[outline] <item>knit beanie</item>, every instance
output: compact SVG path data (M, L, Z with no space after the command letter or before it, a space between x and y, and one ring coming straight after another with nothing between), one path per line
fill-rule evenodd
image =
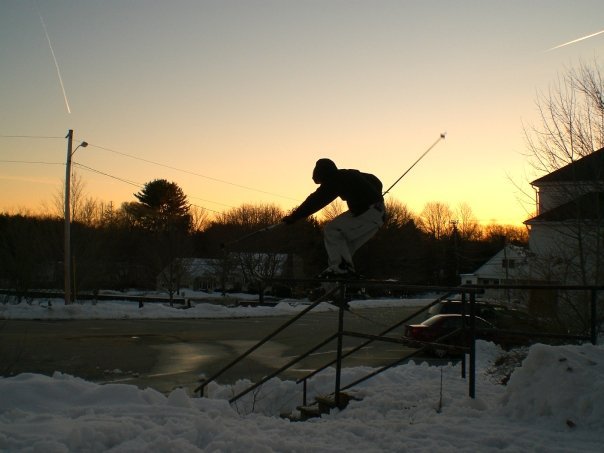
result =
M314 169L312 177L314 182L318 184L322 183L332 175L336 173L338 169L335 163L331 160L327 158L322 158L317 161Z

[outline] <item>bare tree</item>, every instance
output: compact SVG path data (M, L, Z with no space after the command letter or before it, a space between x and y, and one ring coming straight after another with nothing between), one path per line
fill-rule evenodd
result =
M277 254L269 250L274 247L273 236L253 234L258 230L270 225L278 224L284 216L283 212L278 206L271 204L265 204L255 205L245 204L217 215L212 227L225 226L230 236L234 233L240 237L231 242L230 246L223 249L223 258L225 262L223 268L225 272L222 277L225 281L229 277L228 273L237 270L241 272L245 283L258 290L260 302L264 298L264 279L272 275L276 272L279 259ZM237 269L233 267L231 261L234 255L236 258Z
M574 173L577 166L573 164L599 150L604 146L604 81L598 61L589 64L581 63L578 68L567 71L548 92L539 94L536 102L540 116L539 124L525 128L529 162L537 174L544 177L532 182L537 190L537 216L526 223L531 227L529 246L534 255L532 262L533 276L543 279L576 284L600 284L604 279L604 255L602 248L604 241L603 197L604 193L604 166L595 159L588 172ZM563 318L569 319L586 308L582 301L569 299L566 303L567 311L561 314ZM569 165L570 171L562 170L551 177L546 176Z
M94 199L91 197L86 197L83 202L78 212L78 217L74 220L90 226L94 226L100 223L102 211L101 204L98 200Z
M460 203L455 214L457 222L457 229L460 239L469 241L479 240L481 236L481 228L470 206L466 203Z
M102 226L114 225L117 223L120 216L120 212L114 208L113 202L104 203L102 201L99 205L99 225Z
M390 228L395 227L400 229L411 222L415 222L415 216L408 207L407 205L393 198L388 198L385 202L385 208L386 216L384 226L384 228Z
M246 289L257 289L260 303L264 303L264 294L266 287L266 281L271 279L278 275L279 272L285 263L286 256L274 253L252 253L240 252L235 254L239 268L243 276L244 280L250 286Z
M511 225L505 225L491 224L483 227L483 238L488 241L499 241L504 240L504 242L518 244L528 244L528 232L526 227L523 227Z
M210 224L210 216L207 210L201 207L195 205L191 205L189 212L191 217L191 230L198 232L204 231Z
M271 204L262 204L258 205L244 204L240 206L219 214L216 216L215 223L226 225L231 225L255 228L261 226L266 226L280 222L284 215L282 210L278 206Z
M340 199L337 199L321 210L321 222L327 222L332 220L341 214L346 210L346 206L344 204Z
M71 217L72 221L79 222L89 214L84 214L85 209L86 210L90 211L90 204L96 203L90 199L86 197L85 186L85 181L79 177L78 173L74 171L71 178L70 188L71 192L70 196L71 212ZM59 217L63 217L65 212L65 189L64 185L61 185L54 196L54 208L58 216Z
M453 216L453 212L447 204L440 202L427 202L419 217L419 225L422 230L436 239L441 239L451 234Z
M557 80L556 84L546 93L539 93L536 103L540 117L539 125L525 126L525 134L528 146L529 162L538 174L549 173L597 150L604 146L604 84L603 77L596 61L591 65L583 63L577 69L573 69Z

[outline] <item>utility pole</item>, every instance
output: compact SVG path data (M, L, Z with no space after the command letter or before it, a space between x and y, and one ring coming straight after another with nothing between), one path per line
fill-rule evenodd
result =
M64 230L64 282L65 304L70 304L72 300L72 270L71 247L71 202L70 198L71 192L71 170L72 156L79 147L84 147L89 146L87 142L83 141L73 150L73 130L70 129L66 137L67 141L66 175L65 178L65 196L64 217L65 221Z
M67 139L67 152L66 165L65 188L64 217L65 222L64 229L64 282L65 304L67 305L71 303L71 242L70 221L71 213L70 198L71 186L70 182L71 176L71 162L72 156L73 130L70 129L66 137Z

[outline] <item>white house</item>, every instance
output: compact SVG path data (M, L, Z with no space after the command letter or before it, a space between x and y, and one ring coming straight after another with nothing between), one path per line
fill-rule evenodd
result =
M570 285L594 285L604 283L604 147L532 182L536 192L537 214L524 222L529 229L529 249L508 245L473 273L460 275L462 284L477 285L492 285L533 283L537 282ZM557 304L557 294L549 290L536 290L526 294L530 305L540 306L539 310L552 309ZM501 297L499 290L487 290L491 296Z
M490 285L511 284L526 280L528 273L528 257L527 251L524 247L507 244L504 248L485 263L474 272L460 275L462 285Z
M526 248L506 243L505 247L472 273L460 274L461 285L515 285L527 283L527 279L529 274L529 254ZM504 301L516 300L519 296L519 292L514 290L487 288L482 297Z
M176 281L175 289L187 288L197 290L213 290L220 287L220 280L219 276L220 260L207 258L178 258L172 265L172 279ZM168 286L167 284L170 280L170 266L167 266L160 274L157 279L157 284L158 288L163 288Z
M171 289L175 291L185 288L197 290L214 290L219 288L224 290L239 289L248 289L249 285L263 278L268 278L282 276L290 269L292 273L296 273L298 268L297 257L284 254L246 253L230 253L224 258L180 258L175 260L160 273L157 278L157 287L163 289Z
M604 280L604 147L559 169L531 183L536 191L537 216L523 222L529 227L529 248L534 257L531 261L531 275L536 279L565 284L601 284Z

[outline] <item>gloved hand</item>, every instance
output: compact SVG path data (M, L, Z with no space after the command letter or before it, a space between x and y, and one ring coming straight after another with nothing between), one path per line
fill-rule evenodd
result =
M282 222L288 225L294 224L293 223L297 220L290 215L288 215L282 218Z

